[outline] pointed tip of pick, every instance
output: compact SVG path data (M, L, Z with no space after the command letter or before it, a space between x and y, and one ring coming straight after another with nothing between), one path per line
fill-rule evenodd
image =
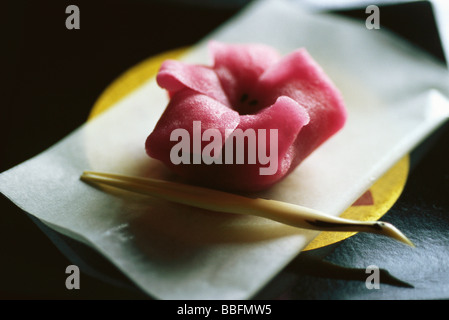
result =
M413 242L409 239L400 231L394 226L392 224L384 222L380 222L382 228L382 232L381 233L385 235L410 246L411 247L415 248L416 247Z

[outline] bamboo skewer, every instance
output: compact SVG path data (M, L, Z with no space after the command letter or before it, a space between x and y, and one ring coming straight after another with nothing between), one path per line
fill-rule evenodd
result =
M395 227L389 223L380 221L360 221L345 219L328 215L312 209L297 205L279 201L257 198L250 198L221 191L183 184L148 178L133 177L115 174L86 171L80 176L83 181L107 185L121 189L163 199L169 201L213 211L241 214L253 215L273 220L288 225L300 228L324 231L365 232L383 235L397 240L413 247L413 243L401 232Z

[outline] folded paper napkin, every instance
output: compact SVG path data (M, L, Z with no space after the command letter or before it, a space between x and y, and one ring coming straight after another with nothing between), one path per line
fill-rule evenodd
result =
M128 193L96 188L79 180L83 170L90 170L169 179L175 179L160 163L146 156L144 142L167 105L166 93L152 79L123 99L107 112L77 130L48 150L0 175L0 191L21 208L52 228L91 246L107 258L137 285L151 296L162 299L245 299L251 297L270 280L316 236L317 232L297 229L260 218L208 212ZM288 178L258 196L304 205L334 215L339 215L366 190L372 183L449 117L449 77L447 69L422 52L383 30L368 30L364 23L324 14L306 12L288 1L255 1L238 15L199 43L182 59L187 62L208 64L207 41L212 39L224 42L259 42L273 46L284 54L304 46L342 92L348 109L348 121L345 128L323 145L300 165Z

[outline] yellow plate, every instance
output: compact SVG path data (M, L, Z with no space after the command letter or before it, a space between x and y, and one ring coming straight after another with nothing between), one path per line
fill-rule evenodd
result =
M341 215L341 217L363 221L372 220L377 220L383 216L395 203L402 192L408 176L409 168L409 156L407 155L397 163L383 176L376 182L372 186L367 192ZM120 76L107 87L97 100L90 113L88 120L92 119L103 112L108 109L121 99L148 80L156 75L162 62L167 59L177 59L188 50L187 47L167 52L149 58L131 68ZM355 234L355 232L322 232L303 250L310 250L315 249L341 241Z

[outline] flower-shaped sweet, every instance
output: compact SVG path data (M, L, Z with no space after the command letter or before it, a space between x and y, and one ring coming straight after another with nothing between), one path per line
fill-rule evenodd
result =
M299 49L283 57L273 48L260 44L226 44L213 41L208 44L214 61L212 66L187 64L179 61L168 60L163 63L157 75L157 83L169 93L170 101L145 145L148 155L163 162L176 173L195 182L222 189L244 191L256 191L268 188L286 176L294 169L312 152L344 125L346 118L346 110L339 91L305 49ZM237 132L244 143L239 148Z

